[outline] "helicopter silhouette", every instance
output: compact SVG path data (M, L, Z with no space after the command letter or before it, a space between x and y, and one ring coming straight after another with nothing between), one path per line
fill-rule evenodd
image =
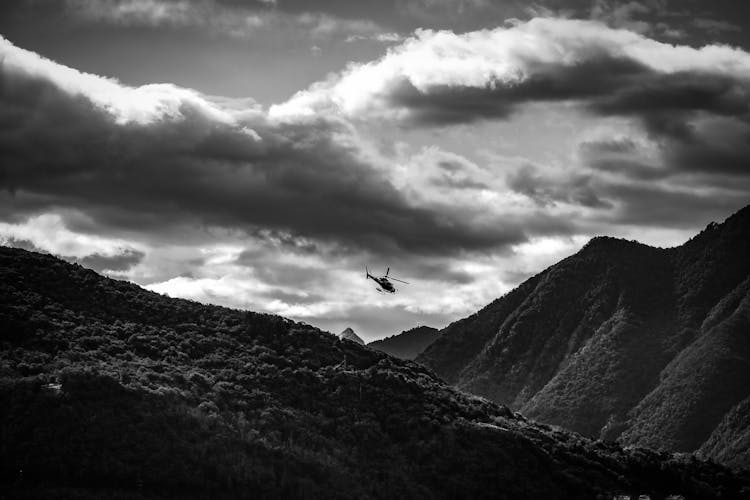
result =
M372 276L366 266L366 279L371 279L377 283L381 287L376 289L379 292L395 293L397 288L393 285L390 280L391 280L406 284L410 284L407 282L393 277L389 277L390 268L388 267L384 276L378 277Z

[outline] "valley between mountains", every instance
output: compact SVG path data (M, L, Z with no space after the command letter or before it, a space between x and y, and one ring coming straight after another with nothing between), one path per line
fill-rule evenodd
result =
M622 494L652 498L721 499L750 498L750 475L747 470L748 406L749 209L745 209L720 225L713 225L679 248L659 249L628 241L597 237L577 254L544 271L474 315L445 328L414 363L281 317L168 298L47 255L0 247L0 485L3 498L137 498L387 498L600 499ZM413 338L437 335L425 329Z

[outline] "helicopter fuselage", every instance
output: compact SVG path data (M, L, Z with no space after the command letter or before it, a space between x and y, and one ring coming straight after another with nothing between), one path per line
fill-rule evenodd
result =
M395 288L393 284L386 278L379 278L381 279L376 279L376 282L380 285L381 289L387 292L391 293L395 293Z
M392 294L396 292L396 288L390 280L392 280L407 284L409 283L394 277L389 277L390 267L387 268L385 275L378 277L371 275L365 266L366 276L367 279L371 279L377 283L381 287L377 289L380 292L386 292Z
M381 287L382 291L390 293L395 293L396 290L393 284L385 277L381 277L379 278L368 274L367 277L371 279L377 283Z

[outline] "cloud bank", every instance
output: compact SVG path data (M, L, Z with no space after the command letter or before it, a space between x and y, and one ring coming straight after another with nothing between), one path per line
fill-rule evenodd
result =
M610 28L596 21L546 18L537 18L513 26L460 34L447 31L418 30L414 36L377 61L352 66L344 72L299 93L287 102L272 108L271 112L279 115L337 113L352 117L385 116L421 124L461 123L486 118L507 118L522 104L541 101L574 101L589 106L592 111L603 114L635 113L644 111L654 104L668 110L705 110L747 113L747 85L750 78L750 55L743 51L724 46L706 46L699 49L662 43L628 30Z
M330 240L360 248L437 254L497 247L523 240L522 220L500 226L478 206L458 207L411 198L394 186L387 162L359 139L355 130L345 121L323 115L281 121L268 116L250 101L234 101L211 98L194 91L169 85L149 85L132 89L117 82L64 67L2 40L0 46L2 56L0 98L4 118L0 124L0 150L5 160L0 170L6 201L31 214L60 207L83 209L98 225L163 232L162 226L201 225L238 229L250 233L264 227L300 236Z
M724 45L707 45L700 48L659 42L635 31L612 28L598 21L554 18L537 18L494 29L458 34L448 31L422 30L378 60L353 66L294 95L291 99L269 109L273 117L328 115L361 122L384 120L407 129L473 124L494 120L511 121L524 112L544 106L563 106L592 120L615 121L632 136L624 139L630 146L629 151L605 151L612 138L582 139L576 167L564 174L550 171L544 180L527 166L507 175L507 187L545 207L560 201L603 210L613 220L645 222L629 213L636 201L663 192L689 210L691 200L713 198L714 206L731 207L747 196L750 176L750 53ZM644 186L645 177L676 182ZM655 216L651 223L675 223ZM687 209L684 222L691 218Z
M422 29L377 60L350 66L267 110L251 99L221 98L169 84L133 86L61 65L0 39L0 236L3 241L46 249L166 293L285 314L340 330L348 317L374 329L384 310L393 314L393 325L421 318L443 323L476 308L600 233L636 237L678 230L677 238L748 203L750 189L750 53L720 45L698 48L662 43L635 32L592 21L540 18L465 34ZM386 300L361 285L363 264L393 266L412 283L409 293ZM414 137L439 138L442 129L485 137L487 151L452 150ZM520 131L535 147L508 153L495 143L494 131L503 130L508 144L518 137L493 125L522 123L531 116L540 119ZM532 143L538 129L554 129L560 142L551 157L536 153L547 145ZM377 127L401 130L397 143L384 148ZM571 126L552 128L553 114L567 117ZM159 2L140 2L152 9Z

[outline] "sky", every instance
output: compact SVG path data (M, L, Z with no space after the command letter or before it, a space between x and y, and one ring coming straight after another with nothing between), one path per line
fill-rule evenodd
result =
M336 333L350 326L368 342L423 324L439 328L472 313L602 234L664 247L680 245L712 221L721 221L750 201L750 5L736 0L649 0L618 2L611 0L383 0L4 0L0 5L0 243L49 253L170 296L283 315ZM366 266L375 274L386 271L407 282L393 295L379 293L365 277Z

